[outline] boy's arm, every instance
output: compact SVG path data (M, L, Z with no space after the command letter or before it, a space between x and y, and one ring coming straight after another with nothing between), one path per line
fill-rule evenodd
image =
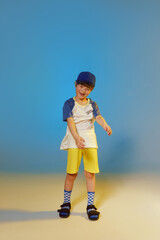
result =
M112 133L111 127L107 124L104 118L100 115L98 115L98 117L97 115L95 119L98 124L103 127L106 132L107 130L108 135L111 135Z
M67 124L72 135L75 140L77 147L81 149L84 149L85 145L84 144L85 140L80 136L78 135L74 121L72 117L68 117L70 118L67 118Z

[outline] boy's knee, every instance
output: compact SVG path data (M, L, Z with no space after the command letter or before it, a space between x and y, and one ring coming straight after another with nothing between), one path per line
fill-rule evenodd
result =
M87 179L91 179L94 178L95 174L90 172L84 171L84 174Z
M74 181L76 178L78 174L79 173L71 174L67 173L67 177L69 181Z

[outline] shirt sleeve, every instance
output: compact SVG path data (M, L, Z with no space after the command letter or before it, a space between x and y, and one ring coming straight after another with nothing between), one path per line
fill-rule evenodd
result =
M96 118L99 114L100 116L100 112L98 106L96 102L92 102L93 112L94 118Z
M67 118L74 116L73 115L72 111L74 104L72 100L73 99L71 99L67 100L64 104L63 109L63 121L67 121Z

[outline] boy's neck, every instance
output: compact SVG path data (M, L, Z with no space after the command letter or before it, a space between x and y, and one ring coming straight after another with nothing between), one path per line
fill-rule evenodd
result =
M84 104L88 103L88 99L86 98L81 99L76 96L75 99L80 105L86 105Z

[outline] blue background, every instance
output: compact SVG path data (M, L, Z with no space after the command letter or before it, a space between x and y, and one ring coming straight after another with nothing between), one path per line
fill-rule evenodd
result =
M159 142L160 130L160 112L159 108L160 98L160 72L159 68L160 60L160 1L128 1L86 0L76 1L55 0L1 1L0 6L0 95L0 168L2 172L65 172L67 152L58 150L65 133L67 124L62 122L62 108L65 100L75 95L74 82L80 71L92 71L96 76L96 86L90 96L98 105L101 113L113 130L113 134L109 137L102 128L95 123L99 149L99 162L101 172L145 172L150 171L154 172L160 170L160 146Z

